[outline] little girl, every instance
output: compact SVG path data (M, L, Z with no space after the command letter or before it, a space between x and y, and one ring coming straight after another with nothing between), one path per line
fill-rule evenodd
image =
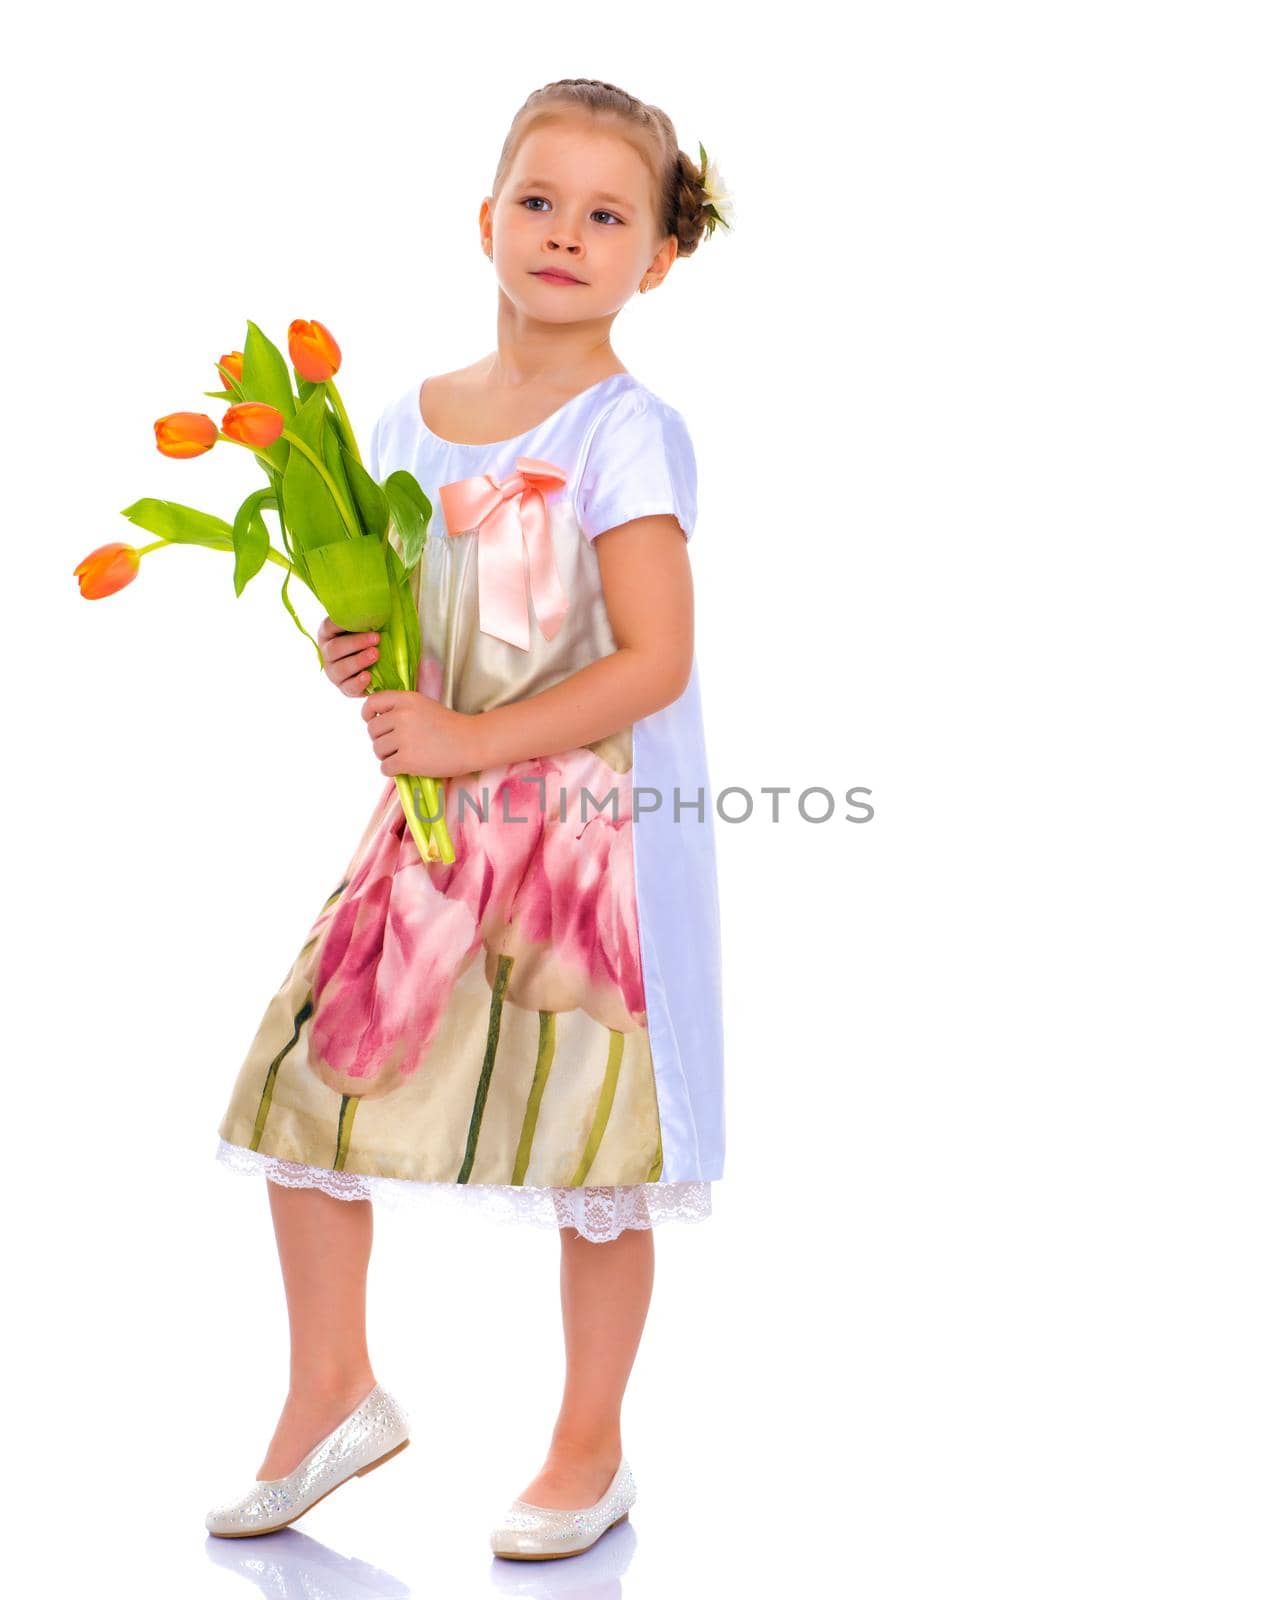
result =
M416 692L369 691L379 636L320 628L327 676L362 705L374 756L388 781L363 837L258 1028L219 1129L218 1158L233 1169L266 1175L291 1324L290 1390L268 1451L248 1492L207 1514L210 1532L238 1537L282 1528L351 1476L367 1472L409 1443L406 1415L372 1374L364 1321L373 1199L446 1197L561 1230L566 1370L562 1404L544 1464L492 1530L491 1550L516 1559L577 1554L627 1514L637 1490L621 1447L620 1407L652 1294L654 1222L705 1219L724 1153L719 928L712 816L693 643L693 595L686 544L695 523L695 454L682 416L623 368L610 343L613 320L635 292L651 293L726 215L713 175L679 149L669 117L610 84L571 78L535 90L514 119L480 215L480 242L498 277L498 350L470 367L415 384L379 416L372 439L372 475L410 470L433 502L426 545L416 573L423 660ZM426 863L405 821L395 775L439 777L455 861Z

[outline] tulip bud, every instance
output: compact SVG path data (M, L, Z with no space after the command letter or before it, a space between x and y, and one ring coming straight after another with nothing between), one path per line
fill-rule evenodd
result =
M298 374L309 382L322 383L333 377L341 365L341 352L334 338L321 322L299 319L291 322L288 332L288 346L290 358Z
M285 427L284 418L278 409L265 403L250 401L229 407L222 420L222 432L233 441L259 450L266 449L278 439Z
M218 437L217 425L207 415L190 412L178 412L161 417L154 424L157 447L161 453L175 459L185 459L200 455L212 448Z
M82 560L73 571L78 578L81 596L88 599L104 598L124 587L136 578L140 565L140 553L134 546L121 542L112 542L97 548Z
M231 389L226 374L220 369L225 368L238 384L243 381L243 353L239 351L235 351L220 356L218 363L219 376L225 389Z

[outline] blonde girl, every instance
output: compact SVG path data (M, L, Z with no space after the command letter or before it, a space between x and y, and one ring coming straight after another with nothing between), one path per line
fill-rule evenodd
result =
M543 1462L493 1527L489 1547L503 1558L534 1559L580 1553L629 1513L637 1488L622 1447L621 1404L651 1300L656 1222L706 1219L724 1155L718 910L712 818L695 654L690 541L698 484L692 440L681 414L625 368L611 342L616 315L639 294L657 316L670 270L728 215L715 170L680 149L669 117L612 84L572 78L537 89L515 115L479 216L479 245L497 280L497 347L467 368L413 380L380 414L371 440L373 477L411 471L433 504L416 586L424 662L416 691L371 690L379 637L320 629L328 677L361 705L373 756L385 781L378 805L254 1036L219 1129L218 1158L231 1170L265 1175L291 1322L290 1390L256 1478L245 1493L208 1512L209 1532L234 1538L283 1528L342 1483L389 1460L410 1442L406 1413L374 1376L364 1321L375 1200L460 1200L500 1217L559 1228L566 1367L559 1411ZM424 862L404 816L393 779L403 773L438 776L456 859Z

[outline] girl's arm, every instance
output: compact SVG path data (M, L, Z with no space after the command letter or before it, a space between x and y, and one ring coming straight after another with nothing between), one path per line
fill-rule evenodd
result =
M586 746L677 700L688 683L692 668L694 638L693 585L685 535L673 514L640 517L603 532L594 541L615 650L533 696L471 716L469 733L474 737L473 768L479 769Z

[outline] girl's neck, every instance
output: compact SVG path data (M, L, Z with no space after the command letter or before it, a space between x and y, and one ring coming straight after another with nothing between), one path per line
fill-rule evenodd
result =
M513 359L510 352L497 352L478 363L474 370L479 384L489 392L546 392L580 389L605 377L627 369L608 346L578 360L563 361L564 352L558 351L554 362L546 364L530 363L519 357Z
M472 368L478 382L490 392L528 390L549 392L577 390L613 373L627 370L612 347L610 337L613 317L580 323L562 325L534 322L520 314L506 297L500 294L496 350Z

